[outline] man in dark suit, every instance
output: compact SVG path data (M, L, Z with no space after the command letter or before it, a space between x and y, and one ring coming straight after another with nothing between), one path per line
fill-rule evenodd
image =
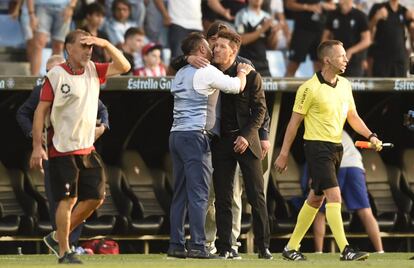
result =
M233 186L236 164L239 163L242 173L248 200L252 207L255 246L259 251L259 258L269 259L273 258L268 249L269 245L269 229L268 218L264 194L264 182L261 163L262 152L258 130L262 125L266 111L266 105L261 76L253 70L247 77L247 84L243 93L236 95L222 94L221 101L221 137L213 140L212 153L213 169L214 167L213 179L216 198L216 222L218 239L215 243L221 257L231 257L232 206ZM218 37L214 49L214 64L226 74L233 76L237 70L237 61L235 56L240 48L241 38L237 33L227 30L218 32Z

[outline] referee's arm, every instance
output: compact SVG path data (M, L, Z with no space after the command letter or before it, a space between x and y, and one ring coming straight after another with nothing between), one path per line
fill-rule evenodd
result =
M297 133L297 131L302 122L304 118L304 115L296 112L292 112L292 114L286 130L281 150L274 164L278 172L281 173L286 170L287 166L287 161L290 149L295 138Z

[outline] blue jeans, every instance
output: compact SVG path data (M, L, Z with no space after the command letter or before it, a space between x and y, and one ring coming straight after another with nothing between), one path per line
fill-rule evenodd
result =
M176 249L183 250L185 246L184 225L185 219L188 211L191 238L189 244L190 249L205 250L205 223L208 200L209 187L212 177L212 169L210 143L210 138L199 131L170 132L169 143L173 164L174 190L170 213L170 250Z

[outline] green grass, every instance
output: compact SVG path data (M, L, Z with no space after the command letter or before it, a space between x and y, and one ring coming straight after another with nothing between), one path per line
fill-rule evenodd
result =
M414 267L414 260L408 260L414 253L399 253L371 254L368 260L357 262L339 262L339 254L306 254L308 261L299 263L295 262L289 262L282 259L279 253L274 253L274 259L269 261L267 260L258 260L256 255L250 255L242 254L243 260L201 260L187 259L183 260L175 259L167 259L166 255L160 254L143 255L139 254L105 255L82 256L81 258L85 264L81 267L116 268L137 268L141 267L156 268L170 267L175 268L213 268L224 267L229 268L233 267L238 268L249 267L267 267L280 268L287 267L338 268L342 267L351 268L357 267L388 268L395 268ZM62 265L57 265L57 259L52 255L0 255L0 268L14 267L62 267Z

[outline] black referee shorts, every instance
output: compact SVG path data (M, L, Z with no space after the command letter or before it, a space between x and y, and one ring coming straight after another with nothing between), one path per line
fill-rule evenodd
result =
M106 181L103 163L102 159L96 151L92 151L89 155L70 155L50 158L49 161L50 181L53 197L56 202L68 197L78 197L79 202L80 201L91 199L102 199L105 195L105 181Z
M305 140L304 145L305 156L308 164L309 174L312 180L311 185L311 189L313 189L316 195L323 195L324 190L338 186L337 177L343 152L343 148L341 143L335 143L320 141L313 141Z

